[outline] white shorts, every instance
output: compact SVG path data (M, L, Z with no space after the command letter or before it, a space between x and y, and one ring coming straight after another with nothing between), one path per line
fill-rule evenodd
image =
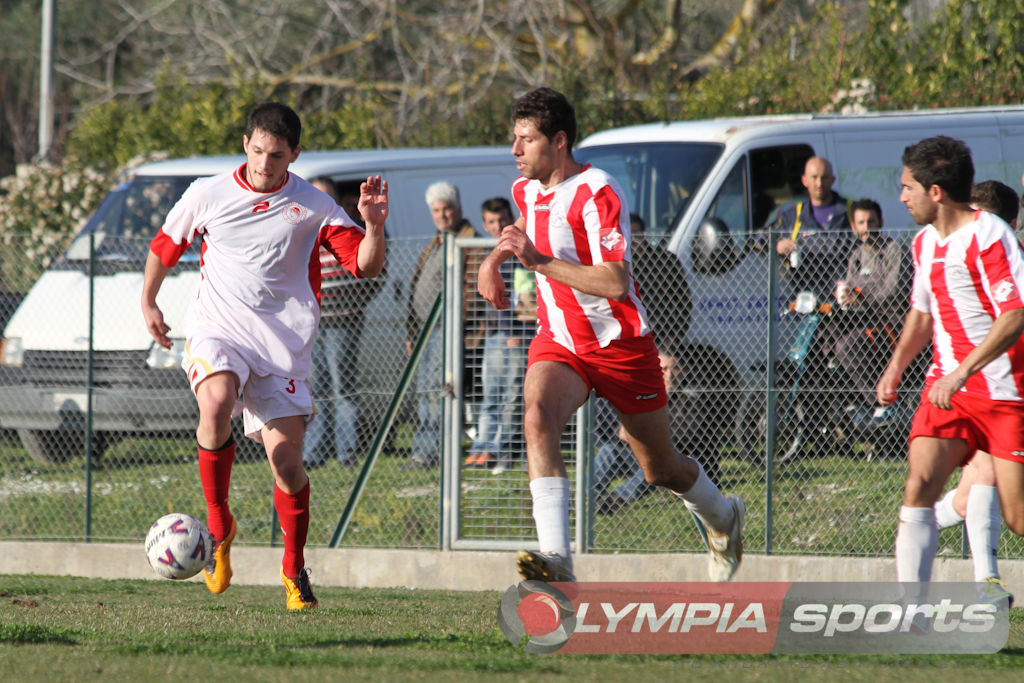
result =
M296 379L273 375L253 375L247 362L232 346L219 339L207 338L187 341L182 366L187 374L193 394L204 379L215 373L230 372L236 376L242 389L240 398L231 416L243 415L244 434L258 442L262 442L261 429L270 421L282 417L303 416L307 425L313 418L313 404L311 386L308 379Z

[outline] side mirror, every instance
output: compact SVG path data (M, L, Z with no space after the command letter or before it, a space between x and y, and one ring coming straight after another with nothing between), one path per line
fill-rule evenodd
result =
M718 275L729 271L739 262L740 258L735 243L727 225L720 218L707 217L700 225L694 238L692 248L692 264L695 271L703 275Z

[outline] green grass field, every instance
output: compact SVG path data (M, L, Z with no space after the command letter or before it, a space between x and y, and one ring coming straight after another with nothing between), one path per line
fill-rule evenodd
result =
M1013 610L1009 644L998 654L970 656L747 656L533 655L509 644L496 627L499 593L375 589L317 588L322 607L316 611L289 614L283 607L283 587L232 586L223 596L211 596L200 582L119 581L37 576L0 576L0 680L13 681L182 679L219 681L438 680L522 681L571 680L689 680L832 681L933 681L937 676L966 675L975 680L1012 680L1024 674L1024 609Z

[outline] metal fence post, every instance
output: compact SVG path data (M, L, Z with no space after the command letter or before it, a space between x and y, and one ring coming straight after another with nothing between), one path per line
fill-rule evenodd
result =
M461 444L464 409L463 384L463 341L460 334L463 324L462 284L464 276L462 243L449 233L444 236L444 279L442 294L445 298L445 323L443 331L442 402L442 449L439 464L441 474L439 536L439 547L450 551L453 539L458 537L459 518L458 514Z
M775 351L778 340L778 334L775 305L777 286L775 275L778 260L775 249L768 247L767 342L765 385L766 397L765 463L766 498L765 505L765 554L772 554L773 546L773 501L774 479L774 447L776 427L776 403L777 399Z
M86 416L84 440L85 450L85 542L91 542L92 503L92 469L93 441L92 436L93 408L94 360L95 285L95 231L90 231L89 236L89 284L88 307L88 335L86 391Z
M575 497L576 515L575 541L577 553L589 553L592 547L595 507L593 480L594 452L594 395L592 394L577 412L576 453L577 466L576 471L576 493Z

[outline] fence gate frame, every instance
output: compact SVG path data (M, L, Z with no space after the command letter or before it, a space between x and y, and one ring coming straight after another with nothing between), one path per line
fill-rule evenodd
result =
M443 371L443 417L441 465L441 549L446 550L514 550L522 548L537 549L537 540L463 539L461 526L462 448L461 441L465 426L465 398L462 385L464 362L463 343L445 343ZM576 424L587 426L577 428L575 442L576 465L573 486L575 514L569 519L573 553L589 553L593 504L589 483L592 464L591 398L576 411ZM444 322L444 340L459 340L463 321L464 249L475 248L489 251L497 245L497 239L491 237L457 238L445 235Z

